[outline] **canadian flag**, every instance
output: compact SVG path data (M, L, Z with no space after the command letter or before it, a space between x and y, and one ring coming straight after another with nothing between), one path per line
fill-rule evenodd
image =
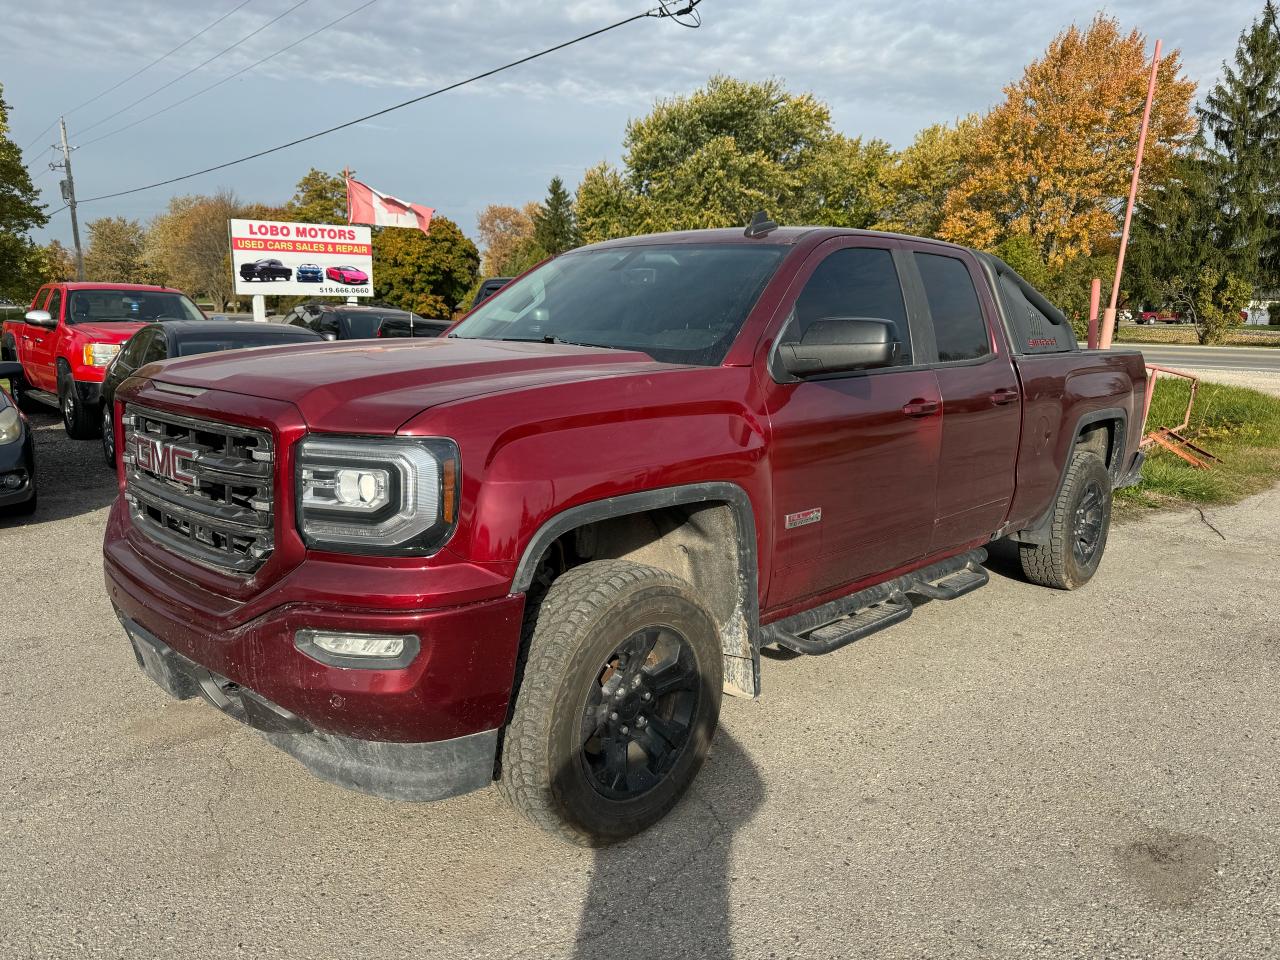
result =
M421 229L424 234L428 233L434 209L406 202L380 192L347 176L346 180L348 215L348 223Z

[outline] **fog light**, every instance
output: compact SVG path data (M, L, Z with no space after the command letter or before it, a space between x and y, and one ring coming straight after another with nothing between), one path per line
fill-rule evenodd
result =
M301 629L295 633L295 644L302 652L322 662L338 665L383 669L407 665L418 652L419 641L416 635L396 635L310 629Z
M3 475L0 479L0 484L6 489L14 490L22 487L25 481L25 474L22 472L13 472Z

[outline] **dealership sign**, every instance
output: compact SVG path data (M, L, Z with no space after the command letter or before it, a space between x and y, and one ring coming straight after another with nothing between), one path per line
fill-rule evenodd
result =
M368 226L295 223L234 219L229 221L232 267L237 295L267 294L279 295L371 296L373 292L371 232Z

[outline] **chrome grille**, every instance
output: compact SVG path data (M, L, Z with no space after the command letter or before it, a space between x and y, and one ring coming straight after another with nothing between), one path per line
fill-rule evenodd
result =
M262 566L273 551L273 442L268 432L128 405L124 412L124 463L126 475L126 496L134 525L149 538L196 563L219 570L248 575Z

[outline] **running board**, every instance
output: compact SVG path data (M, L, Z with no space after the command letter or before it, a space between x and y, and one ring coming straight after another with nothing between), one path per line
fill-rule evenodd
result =
M23 396L49 406L56 410L60 410L60 403L58 397L45 391L33 388L28 388L23 391Z
M765 626L762 639L802 654L819 655L831 652L904 620L912 615L913 605L907 593L944 601L959 598L987 584L990 577L981 565L986 558L986 550L978 549L934 564Z

